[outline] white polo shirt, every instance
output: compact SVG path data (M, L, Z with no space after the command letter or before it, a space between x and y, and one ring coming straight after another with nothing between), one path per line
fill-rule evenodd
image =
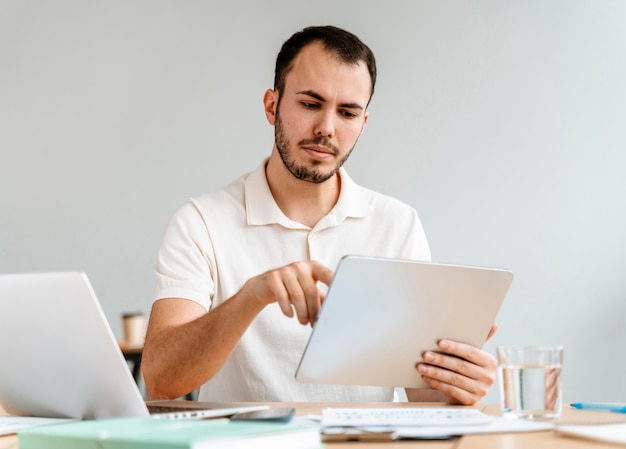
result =
M265 161L255 171L243 176L225 188L189 200L173 217L168 227L158 255L155 301L164 298L182 298L196 301L208 310L222 303L237 293L249 278L296 261L313 259L334 270L343 255L362 255L423 260L430 260L430 251L421 223L415 210L400 201L364 188L354 183L343 168L339 172L341 179L341 192L336 206L312 228L291 220L284 215L273 199L265 177ZM285 317L276 303L266 307L254 320L220 371L200 389L199 401L331 401L352 402L389 401L393 399L393 388L301 384L294 379L295 371L311 331L310 326L303 326L294 318Z

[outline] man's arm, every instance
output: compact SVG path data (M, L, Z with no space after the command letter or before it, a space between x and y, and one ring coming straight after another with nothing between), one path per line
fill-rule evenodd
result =
M199 387L214 375L223 365L250 324L261 310L270 303L278 302L283 314L289 317L296 315L301 324L313 324L317 318L324 295L317 287L318 280L329 285L333 275L332 271L315 261L293 263L284 267L264 273L247 281L239 292L216 308L206 313L203 307L193 301L177 298L162 299L154 303L150 316L142 360L142 371L147 391L152 398L174 398L179 397Z
M424 381L436 390L416 389L406 389L408 401L437 401L437 397L444 401L456 404L473 405L486 395L494 382L497 368L497 362L495 358L483 350L470 345L448 340L442 340L437 344L443 353L428 351L423 354L423 362L419 363L416 368ZM487 341L494 335L498 326L494 322L487 337Z
M142 360L142 372L147 391L151 398L160 399L180 397L197 388L216 373L230 354L252 320L262 308L238 294L220 306L207 313L201 305L189 300L174 298L163 299L154 303L150 316Z

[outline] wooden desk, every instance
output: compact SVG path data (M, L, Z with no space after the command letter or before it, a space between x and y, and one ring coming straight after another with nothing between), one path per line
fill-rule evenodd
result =
M469 435L446 441L410 441L388 442L361 442L327 443L327 449L347 449L351 448L378 449L406 449L410 448L431 449L579 449L609 449L617 447L612 445L559 436L553 431L480 435ZM296 408L298 416L319 415L322 409L326 407L410 407L416 404L401 403L349 404L327 403L269 403L273 407L281 407L292 406ZM570 423L597 423L620 422L626 421L626 415L575 410L566 407L560 421ZM0 436L0 449L18 449L16 434L8 436ZM487 413L497 415L499 411L499 406L493 405L476 407ZM441 406L441 404L418 404L418 406ZM0 414L4 413L0 407Z
M445 441L407 441L385 442L361 442L327 443L327 449L345 449L357 447L367 449L404 449L409 448L432 449L606 449L615 448L615 445L594 442L560 436L551 430L538 432L468 435ZM622 414L583 411L564 407L563 415L558 422L577 424L588 424L595 423L602 424L612 422L626 422L626 415ZM291 406L296 407L297 415L319 414L324 407L351 407L364 406L387 407L434 406L441 408L441 404L382 403L370 404L288 403L276 403L271 406ZM500 415L500 405L478 405L477 408L491 415Z

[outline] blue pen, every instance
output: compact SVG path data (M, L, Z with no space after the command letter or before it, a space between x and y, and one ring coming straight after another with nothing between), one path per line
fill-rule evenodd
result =
M582 402L576 403L569 404L573 407L582 410L589 410L606 411L618 413L626 413L626 406L622 405L609 404L595 403L587 403Z

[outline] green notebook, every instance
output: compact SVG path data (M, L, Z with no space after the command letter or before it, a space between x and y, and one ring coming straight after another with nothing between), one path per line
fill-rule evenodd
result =
M137 449L141 448L158 449L232 449L236 448L273 449L285 448L294 449L316 449L322 446L319 426L312 424L240 422L231 422L226 419L196 420L175 420L152 418L117 418L99 420L81 421L30 428L18 432L18 444L20 449Z

